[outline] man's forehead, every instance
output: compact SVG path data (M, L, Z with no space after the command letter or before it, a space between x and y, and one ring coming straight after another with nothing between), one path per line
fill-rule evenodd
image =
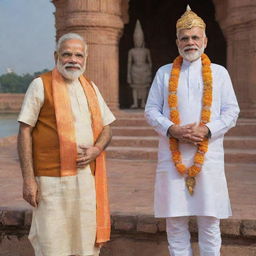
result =
M179 31L178 36L180 37L187 36L196 35L200 35L204 34L204 29L203 29L199 27L193 27L189 29L183 29Z
M77 39L69 39L67 40L66 40L61 44L60 49L61 51L66 50L70 50L74 49L84 51L85 47L85 45L81 40Z

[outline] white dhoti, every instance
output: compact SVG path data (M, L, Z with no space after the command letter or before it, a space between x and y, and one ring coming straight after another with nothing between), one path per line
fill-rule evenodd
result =
M40 191L40 199L39 206L33 210L33 218L29 238L34 248L36 256L66 256L70 255L89 256L95 256L99 255L99 249L95 247L96 231L96 200L94 176L91 173L89 166L78 171L78 175L74 176L60 177L48 177L42 176L37 178Z

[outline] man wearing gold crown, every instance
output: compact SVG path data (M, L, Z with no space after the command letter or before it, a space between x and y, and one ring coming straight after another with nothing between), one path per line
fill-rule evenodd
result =
M170 256L192 256L192 252L188 227L189 216L196 216L198 227L200 256L220 256L221 239L219 223L221 219L231 217L231 210L224 169L224 158L223 139L224 135L230 128L234 127L239 113L239 108L229 75L224 67L211 63L204 51L207 44L204 21L193 12L189 8L177 22L177 45L180 55L173 62L160 68L157 72L150 90L145 110L145 116L148 122L159 133L159 147L155 186L155 201L154 205L156 217L166 218L166 226Z

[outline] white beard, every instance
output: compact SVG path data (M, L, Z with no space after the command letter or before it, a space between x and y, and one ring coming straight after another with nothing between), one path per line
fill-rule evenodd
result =
M178 50L181 56L186 60L190 62L192 62L196 60L201 57L201 56L204 52L205 47L204 44L201 48L195 47L186 47L182 49L178 48ZM184 51L191 48L192 49L196 49L196 51L191 53L188 53Z
M61 64L59 60L57 60L57 68L58 70L63 76L65 78L68 80L73 81L80 77L85 71L85 64L84 67L82 67L78 64L71 64L67 63L64 65ZM71 71L67 70L66 67L79 67L80 69L81 70Z

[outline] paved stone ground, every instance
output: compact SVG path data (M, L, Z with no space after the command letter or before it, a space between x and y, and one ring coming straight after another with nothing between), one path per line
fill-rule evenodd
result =
M154 178L156 162L152 161L148 161L114 160L112 159L107 162L108 167L109 185L109 189L111 208L111 213L117 213L121 215L153 215L153 196ZM233 212L233 219L256 220L256 174L255 165L226 165L226 174L228 182ZM0 141L0 207L25 208L31 208L22 198L21 192L22 190L22 181L16 149L15 137L11 137Z

